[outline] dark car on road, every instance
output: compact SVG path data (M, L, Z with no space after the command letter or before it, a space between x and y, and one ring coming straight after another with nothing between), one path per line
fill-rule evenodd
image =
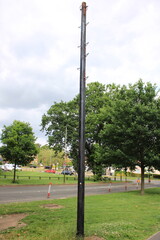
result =
M52 169L52 167L50 166L46 166L43 168L48 169Z
M74 173L72 171L68 170L63 170L61 173L61 174L65 175L63 174L68 175L73 175Z
M37 166L36 165L30 164L29 167L32 168L37 168Z

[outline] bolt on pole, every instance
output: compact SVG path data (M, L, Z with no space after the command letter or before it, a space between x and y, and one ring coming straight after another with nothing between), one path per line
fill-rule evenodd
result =
M84 182L85 162L85 95L86 75L86 9L87 7L85 2L82 3L81 14L81 32L80 61L80 92L79 121L79 154L78 175L78 180L77 209L77 236L84 236L84 203L85 189Z

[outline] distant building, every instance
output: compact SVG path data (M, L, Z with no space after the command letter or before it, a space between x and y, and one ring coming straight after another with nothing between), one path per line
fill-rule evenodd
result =
M106 169L106 175L111 176L113 176L115 173L115 168L109 167L107 168ZM127 172L131 172L137 174L141 174L141 168L138 166L137 165L134 171L131 171L128 167ZM153 169L153 172L151 171L148 172L148 169L145 169L145 173L155 174L159 174L160 176L160 171ZM123 168L122 171L124 170Z

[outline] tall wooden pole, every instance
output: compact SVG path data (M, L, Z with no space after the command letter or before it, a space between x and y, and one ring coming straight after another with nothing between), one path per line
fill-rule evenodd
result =
M80 101L79 122L79 155L78 176L78 193L77 212L77 236L84 236L84 202L85 188L84 183L85 163L85 94L86 74L86 7L87 9L86 4L85 2L82 3L81 16L81 43L80 50L81 48L80 57Z

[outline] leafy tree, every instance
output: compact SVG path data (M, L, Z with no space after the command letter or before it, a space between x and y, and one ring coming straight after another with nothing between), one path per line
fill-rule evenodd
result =
M38 162L44 164L42 165L51 166L51 168L54 163L55 167L59 165L59 166L63 166L64 160L64 153L62 152L56 152L52 149L48 147L50 146L45 145L45 146L40 147L38 155Z
M102 144L102 139L100 134L102 130L104 127L105 121L103 121L101 110L104 108L104 109L112 102L116 95L118 91L119 87L113 84L109 85L104 85L97 82L96 82L88 84L86 91L86 152L87 162L88 166L92 169L93 173L96 175L96 179L101 179L101 177L103 173L104 168L110 166L110 162L104 161L103 151Z
M0 153L5 161L9 161L9 162L14 164L14 173L13 182L15 182L16 172L16 165L26 165L32 161L36 155L37 153L37 149L35 143L36 138L35 137L31 127L28 123L17 121L16 120L9 126L5 126L3 127L1 137L2 147L0 147Z
M45 131L48 138L49 145L53 147L54 150L59 151L64 150L65 146L65 138L70 149L70 156L73 160L74 168L77 169L77 162L79 158L79 94L75 98L67 103L66 102L54 103L47 112L47 113L43 115L42 120L42 130ZM86 89L86 156L87 164L92 168L94 173L102 173L102 166L100 159L95 161L94 155L95 149L94 145L100 142L100 138L99 140L98 135L103 125L104 124L98 122L98 115L102 106L105 102L105 97L104 99L106 89L104 85L97 82L93 83L89 83ZM65 137L66 129L67 127L67 138Z
M129 167L133 170L137 165L141 167L141 193L144 194L144 172L145 168L150 168L160 169L160 161L159 157L160 143L160 101L156 90L156 86L149 83L145 84L140 79L136 84L122 87L114 85L115 84L105 86L105 85L98 83L92 83L87 85L86 92L86 162L96 175L100 178L102 174L103 167L114 165L115 167L127 169ZM42 118L42 128L48 136L49 143L56 151L64 149L65 145L65 130L67 126L67 144L70 148L70 154L74 161L75 167L77 166L78 154L78 138L79 132L78 128L79 110L79 94L71 101L67 103L63 102L55 103Z
M133 168L138 165L141 169L141 194L144 194L144 174L145 168L149 168L153 167L159 170L160 168L160 100L157 94L156 87L150 83L144 84L142 80L139 80L135 85L129 85L129 88L124 86L119 90L115 99L111 101L109 105L102 109L101 116L105 124L103 129L100 134L102 140L102 144L101 148L104 158L108 162L125 167L129 167Z
M66 146L71 146L70 152L70 156L75 159L79 158L78 157L77 149L78 143L78 102L77 98L72 100L67 103L62 101L59 103L54 103L47 112L47 113L43 115L42 120L41 126L43 131L46 131L46 135L48 136L48 140L49 146L55 150L57 154L57 152L61 152L65 150L66 144L68 145ZM67 137L66 134L66 128L67 130Z

